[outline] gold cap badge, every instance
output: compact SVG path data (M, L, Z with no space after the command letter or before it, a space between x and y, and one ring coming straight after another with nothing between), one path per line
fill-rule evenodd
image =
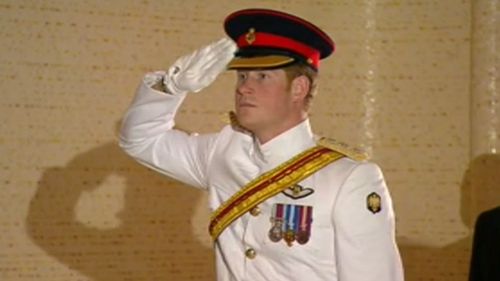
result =
M250 28L248 32L245 36L245 39L250 46L255 40L256 38L255 30L254 28Z

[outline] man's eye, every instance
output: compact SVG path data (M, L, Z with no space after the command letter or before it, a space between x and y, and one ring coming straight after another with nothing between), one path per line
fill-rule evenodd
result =
M259 73L258 75L259 79L264 79L268 77L269 76L265 73Z

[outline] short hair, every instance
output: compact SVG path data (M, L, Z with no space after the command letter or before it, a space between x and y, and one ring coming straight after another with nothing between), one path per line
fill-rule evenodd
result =
M317 90L318 80L318 72L309 66L303 63L295 63L285 67L282 69L285 71L288 81L290 87L292 81L296 78L301 76L305 76L310 82L310 86L307 94L305 98L304 103L306 111L308 111L312 103L312 100L316 94Z

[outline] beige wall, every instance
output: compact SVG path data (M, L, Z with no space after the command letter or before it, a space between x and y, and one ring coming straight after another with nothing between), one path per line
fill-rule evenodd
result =
M117 126L144 72L165 68L178 56L223 36L221 23L225 15L239 8L262 7L283 9L314 21L332 35L338 46L334 56L322 64L320 94L314 104L312 122L317 133L364 147L384 170L392 193L397 216L398 238L409 280L466 280L469 258L472 223L479 211L499 204L498 174L500 159L488 146L474 146L471 154L471 139L487 130L498 136L498 111L488 103L489 114L475 114L481 110L471 104L484 102L481 87L481 66L488 58L472 63L483 46L472 42L488 42L489 34L479 34L481 10L473 8L472 1L442 0L396 1L306 0L214 1L152 1L48 0L38 1L0 0L0 211L0 280L213 280L212 250L206 233L207 215L203 193L157 175L127 158L116 146ZM201 132L215 131L224 124L223 114L231 109L232 74L226 73L203 93L190 96L181 111L178 126ZM492 1L477 1L487 11ZM495 99L496 91L492 87L486 96ZM478 74L472 79L472 65Z

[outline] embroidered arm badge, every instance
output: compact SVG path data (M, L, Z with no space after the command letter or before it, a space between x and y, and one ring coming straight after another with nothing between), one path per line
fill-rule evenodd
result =
M366 201L367 205L367 209L374 214L375 214L381 211L382 207L381 201L381 197L375 192L371 192L367 197Z

